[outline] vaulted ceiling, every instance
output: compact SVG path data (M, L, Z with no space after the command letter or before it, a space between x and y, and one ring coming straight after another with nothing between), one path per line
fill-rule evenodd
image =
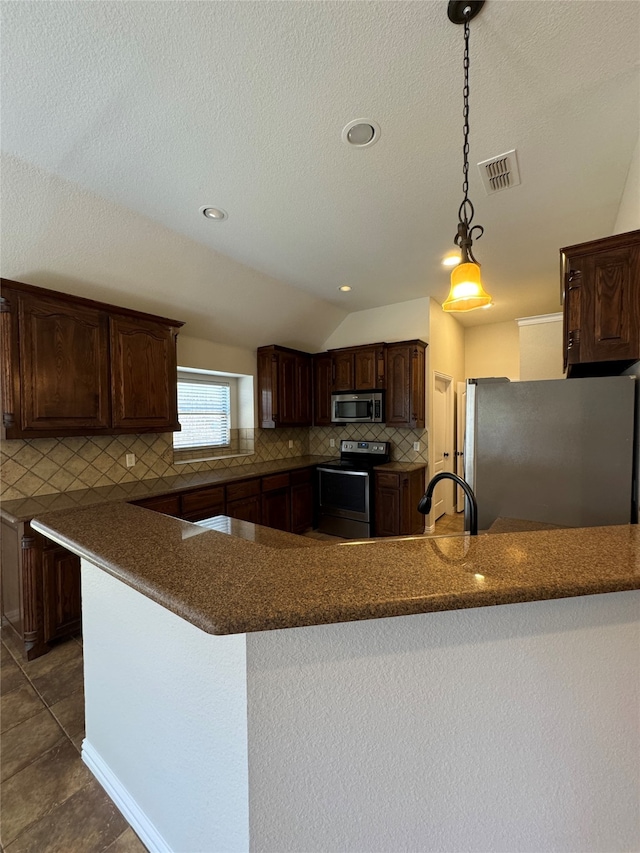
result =
M448 291L448 275L440 260L452 247L462 193L462 28L448 22L446 0L398 1L192 2L59 2L2 3L2 151L18 161L159 224L170 231L335 307L333 315L430 296L441 302ZM465 325L559 311L558 247L611 234L638 135L640 92L640 3L571 0L489 0L471 26L471 107L470 194L485 235L474 246L495 308L461 317ZM522 184L488 196L482 186L476 163L516 148ZM355 148L341 140L343 127L358 117L378 123L380 139L371 147ZM187 276L164 301L180 316L180 302L203 303L200 282ZM207 220L200 211L205 204L223 208L229 215L223 223ZM348 296L337 292L340 284L352 285Z

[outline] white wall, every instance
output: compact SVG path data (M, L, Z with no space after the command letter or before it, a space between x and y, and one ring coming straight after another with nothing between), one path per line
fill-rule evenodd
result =
M215 230L211 231L211 248L191 240L155 222L15 158L3 154L1 175L2 249L2 276L20 281L186 321L184 335L249 349L276 342L312 351L321 348L323 341L343 319L347 312L215 251Z
M532 380L559 379L564 377L563 366L563 331L562 314L553 314L518 319L520 359L520 381Z
M520 357L518 327L515 320L499 323L465 328L465 374L466 378L505 376L512 380L518 380L520 376Z
M640 136L630 165L625 187L616 218L613 234L622 233L640 228Z
M82 559L82 573L86 724L83 757L151 851L180 853L214 851L245 853L248 849L248 769L246 647L244 634L219 637L211 636Z
M268 632L247 635L251 849L263 853L293 853L319 851L359 853L429 853L530 853L540 851L595 853L637 850L640 842L637 805L640 744L637 722L640 682L637 665L639 593L631 592Z
M637 802L640 746L637 718L640 703L638 591L217 637L205 633L83 560L83 589L87 722L83 756L151 850L306 853L411 853L528 853L540 851L595 853L637 850L640 840Z

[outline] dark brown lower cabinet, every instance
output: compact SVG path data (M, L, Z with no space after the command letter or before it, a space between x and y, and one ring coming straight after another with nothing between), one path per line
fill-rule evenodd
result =
M135 505L167 515L177 517L181 517L181 512L180 495L160 495L137 501L131 502Z
M261 523L265 526L286 531L291 531L291 499L290 476L288 472L262 477Z
M291 482L291 533L300 534L313 527L314 521L314 468L307 468L291 472L290 478Z
M227 494L226 514L231 517L259 524L262 523L261 504L261 486L260 479L254 479L228 484L226 488Z
M81 629L80 558L32 530L28 523L12 523L2 520L2 560L3 622L13 630L22 644L25 659L31 660L47 652L51 642L77 633Z
M411 470L387 472L375 471L375 535L379 537L407 535L417 535L424 532L424 516L416 510L425 489L425 470L424 467Z
M25 658L30 660L47 652L52 642L81 631L80 558L32 530L27 522L15 523L2 519L2 570L3 622L12 628L23 645ZM300 534L314 525L314 468L310 467L219 485L202 487L179 493L154 496L132 502L138 506L192 522L223 514L242 520Z
M225 514L225 486L219 485L200 489L182 494L181 501L181 517L189 521L197 521L218 515Z
M66 549L45 539L42 555L43 587L44 642L48 642L79 632L81 628L80 558Z

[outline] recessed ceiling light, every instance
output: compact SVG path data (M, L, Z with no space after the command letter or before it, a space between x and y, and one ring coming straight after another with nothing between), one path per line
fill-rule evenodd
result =
M444 266L451 267L455 266L459 264L461 260L460 254L451 254L443 257L442 263Z
M365 118L350 121L344 128L342 132L342 141L352 146L361 148L370 146L376 143L380 136L380 127L376 122Z
M220 221L224 220L228 218L227 212L219 208L214 207L210 206L202 206L199 211L206 217L213 220Z
M352 290L352 287L348 285L342 285L337 287L338 291L346 293Z

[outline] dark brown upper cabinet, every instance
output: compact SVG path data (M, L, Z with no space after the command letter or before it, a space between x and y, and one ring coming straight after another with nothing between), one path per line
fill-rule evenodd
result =
M108 355L108 316L98 310L62 303L52 298L28 294L18 294L18 311L20 379L18 405L14 414L14 427L17 413L22 429L37 432L60 428L66 430L108 429L110 425L110 405Z
M2 389L2 422L5 439L62 436L175 431L180 428L177 417L176 340L181 322L133 311L9 280L3 279L0 304Z
M318 353L313 356L313 424L317 426L324 426L331 425L331 396L333 380L333 359L329 353Z
M172 431L180 428L177 422L176 342L174 330L170 327L123 316L110 317L113 413L113 426L119 430L135 431L154 430Z
M385 421L388 426L419 428L425 428L425 358L426 344L419 340L412 341L387 344L387 373Z
M273 345L257 348L257 372L259 420L261 428L310 426L312 409L311 354L284 347Z
M564 345L564 367L569 375L579 375L590 370L586 365L608 362L630 362L640 359L640 230L639 230L561 249L562 284L564 299L563 327Z
M333 364L333 374L332 391L337 392L342 391L384 389L385 385L385 343L346 348L330 351Z

